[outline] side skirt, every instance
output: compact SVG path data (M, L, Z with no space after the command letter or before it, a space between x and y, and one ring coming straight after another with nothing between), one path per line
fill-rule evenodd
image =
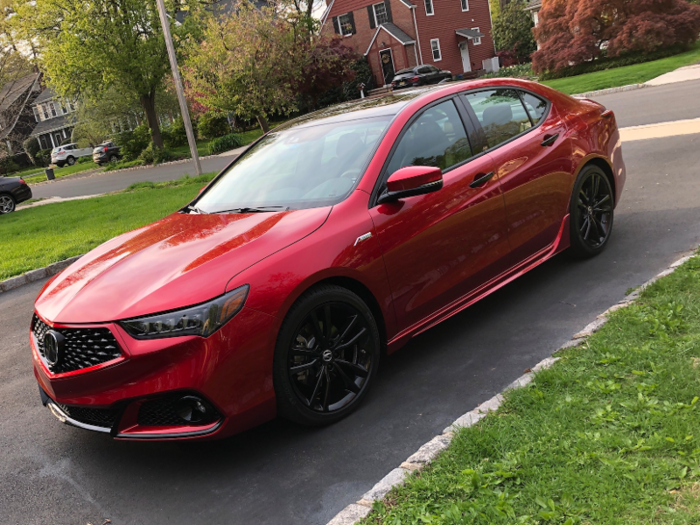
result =
M407 328L398 334L388 342L387 354L391 354L405 344L412 338L424 332L458 313L548 260L570 246L569 227L569 213L563 220L556 238L554 242L515 266L499 275L473 291L445 306L428 317Z

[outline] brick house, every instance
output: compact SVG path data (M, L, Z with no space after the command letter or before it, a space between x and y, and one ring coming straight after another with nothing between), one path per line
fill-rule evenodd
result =
M453 75L464 78L478 75L481 70L490 69L495 52L491 31L491 18L488 0L414 0L386 0L379 2L375 0L332 0L321 19L322 32L340 34L349 46L369 60L376 86L388 85L396 72L401 69L425 64L451 71Z

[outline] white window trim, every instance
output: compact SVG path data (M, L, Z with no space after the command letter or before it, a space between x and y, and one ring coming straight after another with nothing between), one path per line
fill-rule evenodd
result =
M481 37L475 37L472 39L472 43L474 46L481 45ZM477 27L472 28L472 30L474 30L478 32L480 32L480 29Z
M348 14L350 13L344 13L346 14L339 15L337 18L338 28L339 34L344 37L351 36L352 36L352 28L350 32L351 33L344 33L343 29L343 25L341 21L341 17L350 15Z
M424 3L424 7L426 11L426 16L434 16L435 12L434 8L434 4L433 0L425 0L422 2ZM428 13L427 7L426 4L426 1L429 1L430 3L432 13Z
M442 56L441 51L440 42L438 38L434 39L430 39L431 52L431 56L433 60L433 62L438 62L442 60ZM436 59L434 55L433 42L437 42L437 50L439 54L439 58Z
M372 10L375 20L375 27L380 27L378 26L383 25L378 22L377 12L376 11L376 6L379 5L385 5L385 2L377 2L379 3L372 4ZM388 22L388 14L386 10L386 5L385 7L385 13L387 16L387 24Z
M469 0L460 0L461 4L461 8L462 12L468 12L470 9L469 4ZM466 5L466 10L464 7L465 3Z

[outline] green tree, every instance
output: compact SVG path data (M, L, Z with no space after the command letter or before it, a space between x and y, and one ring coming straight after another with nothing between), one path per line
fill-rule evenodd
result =
M162 89L170 68L155 0L37 0L23 5L19 12L24 35L40 44L40 61L50 86L61 96L69 99L86 98L95 100L117 92L138 101L146 116L154 144L163 147L156 107L156 96ZM177 46L187 34L195 30L198 16L186 16L183 25L172 24L171 29ZM165 0L169 14L183 9L196 13L195 0Z
M492 20L495 22L498 18L500 16L501 8L500 0L489 0L489 3Z
M496 46L499 51L513 51L517 56L520 61L529 61L530 56L537 48L532 31L534 24L531 15L524 8L526 4L521 1L515 0L505 6L496 20L494 20L492 31Z

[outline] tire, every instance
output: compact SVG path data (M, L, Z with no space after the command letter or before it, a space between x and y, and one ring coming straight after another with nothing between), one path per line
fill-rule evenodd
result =
M297 300L286 316L278 335L273 364L273 382L277 399L278 414L286 419L308 426L320 426L333 423L345 417L356 409L366 395L377 373L380 354L380 336L374 316L362 299L348 289L333 285L325 285L310 289Z
M117 162L118 158L116 155L110 155L109 160L110 163L114 163Z
M11 195L3 193L5 194L0 194L0 214L6 214L15 211L16 205L15 199Z
M571 254L578 258L589 258L600 254L608 244L612 232L614 219L614 193L610 181L606 175L598 166L590 165L583 168L576 181L570 203L570 234Z
M66 159L67 164L70 166L74 165L75 163L76 162L74 157L70 156Z

